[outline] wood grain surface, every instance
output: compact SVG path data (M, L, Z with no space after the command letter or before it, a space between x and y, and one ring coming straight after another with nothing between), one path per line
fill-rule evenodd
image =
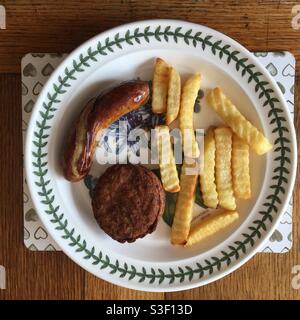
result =
M228 35L238 41L252 51L289 50L294 54L297 60L297 75L295 113L295 124L299 135L300 48L300 30L293 30L291 26L292 7L300 1L217 1L169 1L165 0L139 1L114 0L100 1L60 1L20 0L16 1L0 1L6 8L7 29L0 31L0 128L1 139L0 170L0 262L7 269L7 290L0 290L0 299L169 299L300 299L300 290L294 290L291 285L292 274L291 270L293 266L300 263L300 211L299 167L294 194L293 237L293 249L287 254L258 254L241 268L221 280L197 289L172 293L147 293L125 289L98 279L81 269L62 253L54 252L30 252L24 247L23 240L22 187L22 152L20 62L22 57L29 52L69 52L91 37L109 28L132 21L157 18L170 18L186 20L214 28Z

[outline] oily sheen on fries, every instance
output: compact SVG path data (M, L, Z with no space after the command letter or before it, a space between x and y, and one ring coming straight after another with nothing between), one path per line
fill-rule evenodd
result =
M193 208L194 202L194 197L195 191L198 175L187 175L186 173L187 165L184 163L181 170L180 183L180 190L178 194L176 203L175 210L174 218L171 231L171 243L176 245L179 244L185 244L187 240L189 234L192 217Z
M232 173L234 193L237 198L245 199L249 199L251 196L250 173L249 168L249 145L238 137L235 133L233 136L232 153Z
M195 137L193 125L193 117L195 100L196 100L201 83L201 78L200 74L196 74L187 79L183 87L181 98L181 102L179 118L179 125L182 135L184 152L186 153L185 156L190 157L199 157L199 148Z
M185 246L190 246L200 242L204 240L225 228L229 226L239 218L239 214L235 211L223 211L217 214L211 215L206 217L202 220L193 224L192 224L189 235L188 240Z
M231 128L235 134L248 143L254 150L257 154L261 155L269 151L272 147L272 145L264 135L243 116L237 108L224 94L220 88L216 88L211 90L207 96L207 99L209 103L217 113L224 121Z
M166 125L156 127L157 140L159 155L159 163L161 179L164 189L169 192L178 192L180 189L179 180L176 166L170 138L169 129Z
M153 81L152 86L152 109L153 113L163 113L167 111L167 96L168 92L169 74L169 66L165 61L160 58L157 58L156 61L154 71Z
M200 187L202 194L203 200L205 205L210 208L216 208L218 204L218 196L216 188L215 177L215 156L216 148L214 134L214 128L209 128L205 135L204 140L204 165L203 169L200 173Z
M236 204L234 196L232 181L231 166L232 137L232 133L231 128L221 127L215 129L216 156L216 163L215 167L216 171L216 184L218 195L219 202L220 206L226 209L231 210L236 210Z
M170 68L169 79L168 92L167 101L167 105L166 124L168 125L174 121L177 117L179 112L180 107L181 87L181 81L180 76L176 69L172 67Z

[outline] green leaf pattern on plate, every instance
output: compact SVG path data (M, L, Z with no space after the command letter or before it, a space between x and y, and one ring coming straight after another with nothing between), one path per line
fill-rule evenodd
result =
M287 182L289 172L285 164L289 162L290 142L286 135L288 130L285 126L286 119L282 116L281 110L278 106L278 100L273 95L273 91L267 82L261 79L262 74L256 70L254 65L248 63L246 58L242 57L239 51L232 51L229 45L208 35L204 35L200 32L195 32L191 29L184 32L181 27L173 29L169 26L163 29L159 24L156 28L148 27L142 30L137 27L134 31L129 30L123 35L118 34L99 43L96 48L89 48L86 53L82 53L78 60L73 60L73 67L66 68L64 72L56 80L52 91L48 93L43 105L39 118L36 122L35 138L32 142L35 150L32 155L34 159L32 163L34 169L33 173L36 177L35 183L39 190L40 201L45 205L45 211L48 215L51 222L70 246L84 258L94 265L98 265L100 269L106 269L110 273L120 277L126 277L129 281L134 279L140 282L146 281L150 284L168 282L168 283L190 281L196 277L201 278L208 274L213 274L225 266L237 260L249 250L267 229L267 224L272 221L278 210L277 206L281 201L279 195L285 192L284 186ZM261 219L253 221L248 232L241 235L241 239L229 245L226 251L222 251L216 256L194 265L182 267L175 265L167 272L156 267L136 267L125 262L120 263L118 259L112 259L102 251L96 252L95 247L91 247L81 235L70 225L64 214L60 212L60 206L56 204L55 196L51 187L51 181L47 174L46 154L44 149L47 145L50 126L49 122L53 117L56 110L55 106L60 100L60 95L64 94L76 76L96 60L116 50L122 50L124 45L139 45L142 40L147 42L156 41L167 41L171 38L176 42L183 41L190 46L196 47L203 51L209 50L220 59L226 59L227 63L235 64L235 70L247 78L249 83L253 82L257 93L262 102L263 106L269 109L268 117L278 137L274 142L275 161L277 165L274 171L273 182L270 193L265 200L264 209L260 211Z

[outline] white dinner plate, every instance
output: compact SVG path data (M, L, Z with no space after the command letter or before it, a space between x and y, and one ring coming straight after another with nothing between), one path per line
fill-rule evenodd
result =
M72 52L53 73L41 93L35 106L28 129L25 152L27 180L35 207L47 230L67 255L83 268L101 278L124 287L148 291L173 291L187 289L203 285L221 278L238 268L253 256L273 232L288 203L293 187L296 168L296 141L294 129L285 101L278 87L270 75L251 53L235 41L216 31L200 25L177 20L149 20L124 25L99 34ZM238 201L239 221L205 242L190 248L177 247L170 244L170 227L162 218L155 232L130 244L121 244L108 237L99 227L93 217L88 187L93 183L93 177L99 176L107 167L98 163L104 148L109 148L104 142L98 147L90 175L83 182L71 183L64 179L60 163L62 147L71 124L87 101L107 88L126 80L140 78L149 81L152 77L155 57L160 57L179 70L183 80L189 75L200 72L203 78L202 87L205 95L209 88L219 86L248 119L261 129L275 147L264 156L250 155L252 188L252 198L247 201ZM200 112L195 113L194 124L197 129L223 123L202 98ZM139 122L161 121L150 116L146 108L142 108L137 116L133 115L134 125L139 127Z

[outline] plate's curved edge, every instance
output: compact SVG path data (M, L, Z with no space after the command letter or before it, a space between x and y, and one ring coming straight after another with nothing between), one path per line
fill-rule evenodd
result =
M259 248L258 247L246 256L241 259L238 263L224 271L219 275L210 277L207 281L201 279L201 283L197 282L193 284L189 283L188 285L181 285L177 288L170 288L170 290L165 288L161 290L162 288L151 287L150 291L173 291L186 289L196 287L200 285L203 285L216 280L235 270L237 268L242 264L249 260L256 252ZM260 66L261 70L262 70L264 75L272 85L273 88L276 88L276 95L280 97L281 103L287 108L286 104L280 91L275 82L268 73L265 72L264 68L256 58L251 55L248 50L243 47L230 38L214 30L201 26L208 31L213 32L211 33L219 34L226 38L227 41L231 42L248 56L251 56L252 59L256 61L256 65ZM123 29L125 27L135 26L139 23L145 23L149 22L151 24L156 23L154 22L161 23L176 22L182 24L188 24L195 27L199 28L199 25L178 20L149 20L135 23L132 23L111 29L106 33L110 33L119 29ZM70 54L70 57L72 57L82 50L82 48L96 39L105 36L105 33L98 35L84 43ZM296 160L296 137L295 132L292 128L291 132L293 148L293 168L295 168ZM133 282L127 282L126 286L135 289L141 290L148 291L148 286L144 287ZM48 83L54 82L52 81L57 76L64 65L64 61L58 68L51 76ZM27 156L25 161L27 178L30 176L29 171L29 166ZM29 125L27 137L28 137L30 131L32 135L33 128L32 120ZM289 127L293 128L292 122L288 112L286 112L289 123ZM31 150L28 146L31 141L26 137L26 150ZM291 181L294 182L296 173L295 169L293 169ZM293 188L293 183L289 183L289 189L287 194L288 196ZM61 242L61 239L56 232L54 237L57 242ZM269 237L265 237L265 239L258 244L260 248ZM119 282L111 280L115 278L109 278L107 280L116 284L120 284ZM87 266L75 261L79 264L84 268L87 269ZM278 221L281 215L277 215L276 220ZM39 111L35 108L34 112L35 114ZM74 261L74 256L68 254ZM273 230L276 226L276 223L273 224ZM38 98L42 101L42 95ZM95 275L99 276L100 275L93 272ZM270 229L268 233L273 232ZM38 99L37 104L40 103ZM287 195L285 199L289 198ZM45 219L46 220L42 222L49 221ZM45 95L45 90L43 90ZM284 206L288 205L286 203ZM132 286L131 284L136 284ZM68 250L64 250L65 252ZM80 261L82 260L80 257Z

